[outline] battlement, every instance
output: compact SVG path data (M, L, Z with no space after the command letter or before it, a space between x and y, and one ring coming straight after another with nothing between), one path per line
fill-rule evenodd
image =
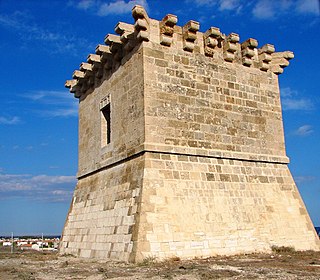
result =
M160 21L149 18L148 14L142 6L136 5L132 10L132 15L135 21L134 25L120 22L116 25L115 32L119 35L109 34L105 37L105 45L98 45L95 50L95 54L89 54L86 62L81 63L79 70L75 70L71 80L66 81L65 86L78 98L85 92L101 82L104 78L109 76L123 64L125 63L135 49L142 44L158 44L179 51L202 54L211 59L221 62L234 63L241 64L245 67L257 68L265 72L271 72L275 74L279 74L283 73L283 69L289 65L289 60L295 57L291 51L279 52L275 52L275 48L272 44L267 44L259 48L257 39L250 38L241 43L239 35L235 33L231 33L228 35L223 34L218 27L211 27L203 33L199 31L200 27L199 22L190 20L183 27L176 25L178 21L177 16L170 14L167 15Z

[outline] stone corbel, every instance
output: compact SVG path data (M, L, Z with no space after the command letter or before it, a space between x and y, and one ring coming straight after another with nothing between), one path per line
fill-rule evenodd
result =
M214 50L218 45L221 38L221 33L219 28L215 27L210 27L204 34L204 51L206 56L208 56L213 57L214 51Z
M259 66L260 70L264 71L268 71L270 67L270 63L272 59L272 53L276 52L275 51L275 47L274 46L270 44L266 44L258 50Z
M91 70L92 68L92 74L94 75L90 75L86 73L85 72L85 76L87 83L82 83L90 86L94 84L94 79L97 72L98 74L100 67L101 69L101 58L99 55L95 54L89 54L87 57L87 62L92 65Z
M68 88L71 93L74 93L74 96L77 98L79 98L81 94L80 93L81 86L80 85L78 80L74 79L70 80L67 80L65 83L65 87Z
M132 15L135 21L134 28L136 37L139 42L144 41L149 41L150 35L150 29L149 24L150 20L147 14L147 13L143 7L139 5L137 5L133 7L132 11Z
M134 30L135 30L133 25L121 22L120 22L116 25L115 30L115 32L120 35L120 41L122 42L124 51L125 51L125 54L129 53L134 47L135 45L135 41Z
M174 28L178 20L176 15L168 14L162 19L162 20L160 23L160 44L167 46L171 46L173 40Z
M82 62L80 65L80 71L87 72L85 71L92 72L93 65L85 62Z
M200 26L199 22L198 22L191 20L185 24L182 29L183 37L183 49L186 51L193 52L195 44L195 40L197 39L197 31L199 30Z
M79 70L75 70L73 73L72 78L74 79L81 80L79 79L84 79L85 75L85 74L84 72Z
M120 61L122 58L122 43L120 37L120 36L112 34L108 34L105 38L105 44L110 46L110 50L113 55L113 56L116 61Z
M113 64L112 54L110 50L110 47L106 45L102 45L100 44L96 46L95 53L101 57L101 63L103 64L103 68L107 70L111 69Z
M227 37L223 42L223 46L224 58L225 61L232 62L235 58L235 53L237 50L237 44L239 41L239 35L235 33L230 33Z
M66 88L70 88L69 89L77 84L77 80L73 79L71 80L66 80L65 85Z
M102 60L106 57L110 55L111 55L110 47L106 45L102 45L100 44L96 46L95 52L96 54L101 56Z
M289 51L286 51L282 52L271 53L272 59L270 63L270 69L273 73L278 74L279 74L283 73L283 69L289 65L289 60L293 58L294 58L294 56L293 52Z
M87 62L91 64L92 64L92 70L94 71L98 70L101 66L101 59L100 55L94 54L89 54L87 58Z
M256 51L256 47L258 46L258 42L256 39L250 38L241 44L241 46L242 64L249 67L253 64L253 59L255 55Z
M84 77L87 78L91 76L92 76L93 72L93 65L89 63L82 62L80 65L80 71L84 72Z

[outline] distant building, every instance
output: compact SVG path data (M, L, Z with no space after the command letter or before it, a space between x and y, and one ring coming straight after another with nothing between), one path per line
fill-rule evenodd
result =
M32 244L32 249L35 250L39 251L41 247L37 244Z
M21 250L29 250L34 249L31 247L35 244L22 244L20 247Z

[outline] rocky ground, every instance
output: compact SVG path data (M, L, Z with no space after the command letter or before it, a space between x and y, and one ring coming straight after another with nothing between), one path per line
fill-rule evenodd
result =
M151 258L144 261L138 264L129 264L116 262L87 260L80 259L70 256L60 256L56 253L45 253L32 251L24 252L15 252L11 254L9 249L5 250L0 250L0 279L8 280L13 279L35 280L42 279L89 279L93 280L108 279L125 279L129 280L138 279L150 279L155 280L166 279L183 280L232 279L320 279L320 252L296 252L287 248L278 248L271 254L240 255L229 257L215 257L204 259L195 259L186 261L182 261L178 258L173 258L163 262L157 262Z

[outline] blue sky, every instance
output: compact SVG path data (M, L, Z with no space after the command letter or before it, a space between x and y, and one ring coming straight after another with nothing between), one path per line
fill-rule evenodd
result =
M249 1L231 0L190 0L172 1L140 0L128 1L84 0L80 1L32 0L24 1L0 0L0 50L1 56L0 81L0 235L9 234L60 234L62 230L76 182L77 162L77 100L64 87L64 83L95 48L98 43L102 44L106 34L114 33L113 29L118 21L133 23L131 9L133 5L138 4L145 6L150 17L160 20L168 13L178 15L178 25L183 25L190 19L200 21L200 31L205 31L212 26L219 27L224 34L235 32L239 34L241 42L250 37L257 39L260 46L269 43L274 44L277 51L292 50L296 55L280 77L280 82L287 152L291 160L290 168L315 225L320 226L320 144L320 95L319 88L320 74L319 35L320 27L319 0L253 0Z

